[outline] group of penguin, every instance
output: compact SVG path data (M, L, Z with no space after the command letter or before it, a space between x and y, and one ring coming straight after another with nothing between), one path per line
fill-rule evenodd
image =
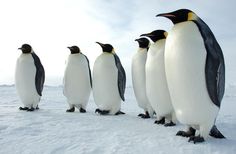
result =
M158 14L157 17L165 17L171 20L174 25L169 32L162 30L155 30L150 33L142 34L140 38L135 40L139 43L139 48L133 57L132 62L132 79L134 92L138 105L144 110L144 114L138 114L143 118L149 118L155 115L157 119L155 123L167 126L175 126L178 121L188 127L187 131L178 131L176 135L185 137L189 137L189 142L193 140L193 143L202 142L210 135L216 138L225 138L217 128L215 124L216 118L219 111L225 88L225 67L223 53L214 35L206 23L193 12L187 9L181 9L168 13ZM69 106L68 112L74 112L76 107L82 113L86 112L86 108L92 88L95 103L98 107L95 112L102 115L111 114L113 115L124 114L121 110L121 100L125 101L124 97L126 82L126 76L125 71L112 45L97 42L101 47L103 52L95 61L92 76L88 58L83 54L77 46L68 47L71 53L68 58L65 70L63 82L63 93L67 99ZM15 76L15 85L20 99L24 106L19 108L21 110L33 111L38 108L38 104L42 95L43 86L45 78L45 72L39 58L34 52L31 46L24 43L20 49L22 53L17 61ZM153 43L150 43L147 38L151 39ZM200 131L196 135L196 130Z

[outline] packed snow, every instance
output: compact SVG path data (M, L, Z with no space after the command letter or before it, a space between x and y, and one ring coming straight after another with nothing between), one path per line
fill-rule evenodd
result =
M208 153L228 154L232 154L236 152L236 100L236 85L231 85L227 86L226 91L216 123L219 129L228 139L217 139L209 137L206 142L195 144L189 143L187 138L183 138L175 135L178 130L182 130L186 128L184 125L179 124L175 127L167 128L161 125L154 124L155 119L142 119L136 116L143 111L138 107L134 96L132 87L126 88L126 102L122 103L122 110L127 114L116 116L102 116L94 113L96 106L91 95L87 109L87 113L81 113L77 110L73 113L67 113L65 112L68 107L66 100L62 93L62 87L55 87L45 86L42 99L39 104L40 110L33 112L18 111L18 107L22 105L18 97L14 86L1 85L0 90L0 154L17 154L22 153L26 154L30 153L38 154L49 153L53 154L68 153L81 153L104 154L118 153L127 154L131 153L138 154L166 153L168 154L173 153L210 154Z

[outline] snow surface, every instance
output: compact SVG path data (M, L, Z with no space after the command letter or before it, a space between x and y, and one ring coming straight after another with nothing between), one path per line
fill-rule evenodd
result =
M126 89L126 102L122 104L122 110L127 114L118 116L101 116L94 113L96 107L91 95L86 114L80 113L77 111L74 113L67 113L65 112L68 107L66 100L62 93L62 87L53 87L45 86L42 99L39 105L40 110L33 112L18 111L18 107L22 105L17 97L15 87L13 86L2 85L0 88L0 154L10 154L31 153L38 154L49 153L53 154L64 153L81 153L104 154L118 153L125 154L133 153L137 154L148 153L146 154L159 153L165 153L169 154L174 153L188 153L195 154L213 153L222 154L226 153L232 154L236 153L236 99L236 85L227 86L225 95L219 115L217 119L217 125L219 129L228 139L215 139L210 137L206 142L198 144L189 143L187 138L179 137L175 135L178 130L185 129L185 126L179 124L175 127L169 128L153 124L155 119L143 119L136 117L142 110L138 108L133 92L132 87Z

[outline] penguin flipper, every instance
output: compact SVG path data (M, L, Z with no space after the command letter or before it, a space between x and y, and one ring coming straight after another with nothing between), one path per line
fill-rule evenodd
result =
M120 96L123 101L125 101L125 99L124 95L126 86L126 74L124 69L120 61L119 57L115 54L114 55L116 66L118 70L118 88Z
M91 73L90 64L88 59L87 56L86 56L83 54L86 59L88 63L89 74L91 87L92 89L92 78Z
M45 73L43 65L42 65L40 60L38 56L33 52L31 54L34 60L34 63L36 68L35 83L36 88L37 92L40 96L42 96L42 92L45 79Z
M207 55L205 67L205 75L208 93L212 101L216 106L220 107L222 98L223 98L224 93L225 89L225 66L223 53L220 46L217 41L214 35L210 29L204 21L199 18L198 20L194 21L198 27L201 34L203 38L204 43L207 53Z

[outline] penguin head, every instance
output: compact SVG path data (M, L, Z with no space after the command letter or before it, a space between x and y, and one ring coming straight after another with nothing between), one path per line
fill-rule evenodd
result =
M140 39L135 39L135 41L137 41L139 45L139 48L149 48L149 40L146 38L138 38Z
M70 46L72 47L67 47L70 49L71 53L71 54L75 54L80 53L80 48L77 46Z
M17 48L23 52L21 53L27 54L32 52L32 47L28 44L24 44L19 48Z
M112 53L114 52L114 50L113 46L109 44L105 44L98 42L95 43L99 44L102 48L103 52Z
M162 39L166 39L168 33L166 31L162 30L154 30L156 31L152 31L151 33L148 33L140 35L140 36L144 36L148 37L154 42L155 42Z
M191 10L185 9L181 9L177 10L173 12L160 14L156 15L156 17L165 17L169 19L174 23L172 24L175 24L187 21L196 20L197 20L198 16L193 12Z

